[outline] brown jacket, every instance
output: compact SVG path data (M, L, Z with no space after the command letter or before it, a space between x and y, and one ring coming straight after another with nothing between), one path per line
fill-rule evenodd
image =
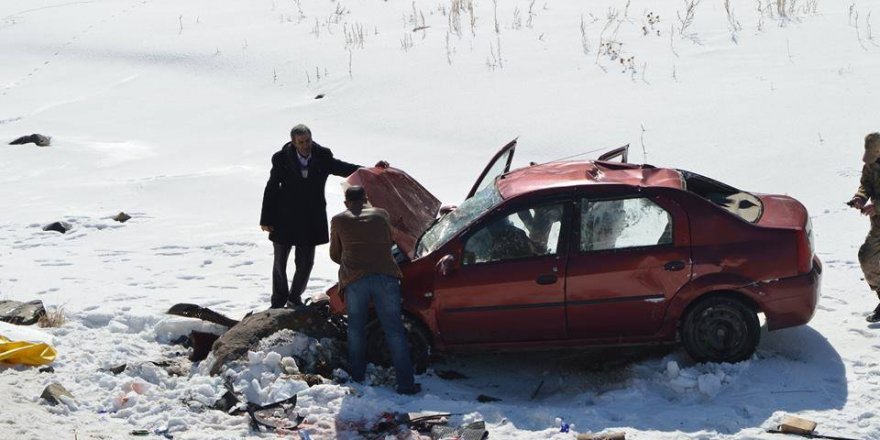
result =
M876 202L880 199L880 163L874 162L869 164L865 164L862 171L862 175L860 181L860 185L855 197L860 197L868 201L869 199Z
M339 291L342 292L346 286L369 274L385 274L398 278L402 278L402 273L393 258L391 251L392 244L390 224L388 214L384 209L378 208L366 207L357 215L351 211L347 210L333 217L331 221L330 246L330 258L340 265L339 274Z

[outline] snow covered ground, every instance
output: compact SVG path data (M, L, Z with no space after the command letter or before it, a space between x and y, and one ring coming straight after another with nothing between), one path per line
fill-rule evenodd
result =
M736 365L694 364L680 349L599 370L573 352L559 359L541 354L455 356L434 368L462 372L468 379L444 380L431 373L416 378L426 390L418 396L398 397L386 386L307 385L290 379L278 353L260 351L232 370L236 388L261 404L298 394L298 409L312 438L360 438L354 429L385 411L449 411L455 423L486 420L492 439L575 438L557 427L561 418L579 433L624 430L631 439L768 439L784 413L818 420L820 432L864 439L880 439L880 331L862 319L877 303L861 279L856 256L869 222L843 205L857 188L863 135L880 129L880 32L878 0L730 0L701 0L689 18L685 1L443 0L189 0L5 0L0 3L0 141L36 132L52 136L53 147L1 146L0 155L0 299L40 300L68 316L62 328L46 329L60 354L51 374L20 367L0 367L0 439L119 439L140 428L184 440L280 436L250 432L246 418L202 408L224 392L222 381L195 365L190 376L174 377L150 362L175 357L183 349L168 342L204 324L163 314L174 302L198 303L236 318L269 305L271 246L257 224L270 155L284 143L292 124L307 123L318 141L344 160L369 165L382 158L409 172L446 203L459 202L493 152L515 136L520 139L515 166L632 144L632 161L692 170L747 190L791 194L809 207L825 272L821 305L810 325L766 334L754 358ZM309 292L320 292L332 284L337 269L320 246ZM50 408L37 399L44 386L58 380L76 399ZM329 213L342 210L340 180L333 177L327 187ZM40 228L60 219L74 226L65 236ZM121 210L135 217L124 225L109 219ZM130 367L119 375L100 370L125 363ZM478 403L480 393L502 400Z

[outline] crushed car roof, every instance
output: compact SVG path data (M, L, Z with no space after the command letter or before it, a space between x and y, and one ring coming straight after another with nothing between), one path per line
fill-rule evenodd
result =
M526 193L547 188L576 186L591 184L614 184L638 186L668 187L679 189L684 188L684 181L680 172L674 169L658 168L648 165L644 165L597 161L567 161L540 164L513 170L501 177L497 182L498 190L505 199Z

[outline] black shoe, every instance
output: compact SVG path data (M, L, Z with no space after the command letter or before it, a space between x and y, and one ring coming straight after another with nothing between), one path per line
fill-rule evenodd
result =
M300 302L287 301L284 307L290 309L296 310L300 309L304 307L304 303Z
M397 389L397 393L403 395L413 395L417 394L421 392L421 385L418 383L414 383L414 385L410 388L399 388Z
M870 323L875 323L880 322L880 305L878 305L871 314L866 317L866 321Z

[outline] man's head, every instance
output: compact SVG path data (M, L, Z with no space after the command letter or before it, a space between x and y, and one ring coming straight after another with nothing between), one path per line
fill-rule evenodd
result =
M867 164L873 163L880 159L880 132L869 133L865 138L865 151L863 157L863 162Z
M345 204L347 208L352 209L361 209L366 204L367 200L366 192L362 186L355 185L348 187L345 191Z
M312 148L312 140L310 128L303 124L298 124L292 128L290 133L292 142L298 153L302 156L306 157L310 156Z

